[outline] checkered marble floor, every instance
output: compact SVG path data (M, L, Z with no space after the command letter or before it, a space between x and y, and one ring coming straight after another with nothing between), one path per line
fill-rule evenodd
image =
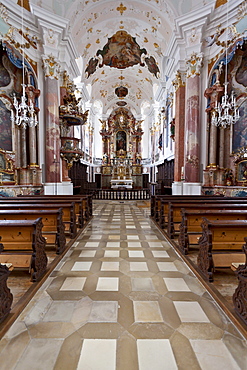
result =
M247 369L247 348L245 340L217 305L212 298L166 240L148 218L148 212L132 202L99 202L94 203L94 218L87 227L79 236L71 248L0 342L1 370L6 369L24 370L31 366L32 370L64 370L116 370L219 369Z

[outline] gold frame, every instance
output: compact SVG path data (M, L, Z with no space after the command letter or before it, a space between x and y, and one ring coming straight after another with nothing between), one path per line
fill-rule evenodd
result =
M244 183L246 183L247 181L247 160L245 159L237 163L237 182Z

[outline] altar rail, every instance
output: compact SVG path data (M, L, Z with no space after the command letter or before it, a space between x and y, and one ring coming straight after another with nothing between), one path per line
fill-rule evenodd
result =
M117 189L108 189L104 190L100 189L96 189L93 195L94 200L95 199L105 200L143 200L150 199L150 193L149 189L125 189L121 190Z

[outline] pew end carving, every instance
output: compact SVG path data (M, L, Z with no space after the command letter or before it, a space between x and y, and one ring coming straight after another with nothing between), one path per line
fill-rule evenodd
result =
M235 272L237 276L238 280L238 285L233 295L233 302L235 310L237 314L244 322L247 326L247 237L244 239L245 243L243 246L243 251L245 254L246 259L245 264L240 264L236 271Z

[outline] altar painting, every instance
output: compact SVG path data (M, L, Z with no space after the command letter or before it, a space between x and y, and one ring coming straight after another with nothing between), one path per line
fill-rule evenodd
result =
M0 148L8 151L12 151L12 137L11 118L11 112L7 108L1 99L0 100Z
M237 166L237 181L240 182L246 182L247 180L247 160L242 160L244 161L239 162Z
M239 112L240 116L239 120L233 125L233 137L232 150L234 153L238 152L241 147L246 147L247 145L247 127L246 123L247 111L247 98L239 108Z
M117 151L121 150L126 151L127 146L126 143L126 132L124 131L118 131L116 135L116 149Z

